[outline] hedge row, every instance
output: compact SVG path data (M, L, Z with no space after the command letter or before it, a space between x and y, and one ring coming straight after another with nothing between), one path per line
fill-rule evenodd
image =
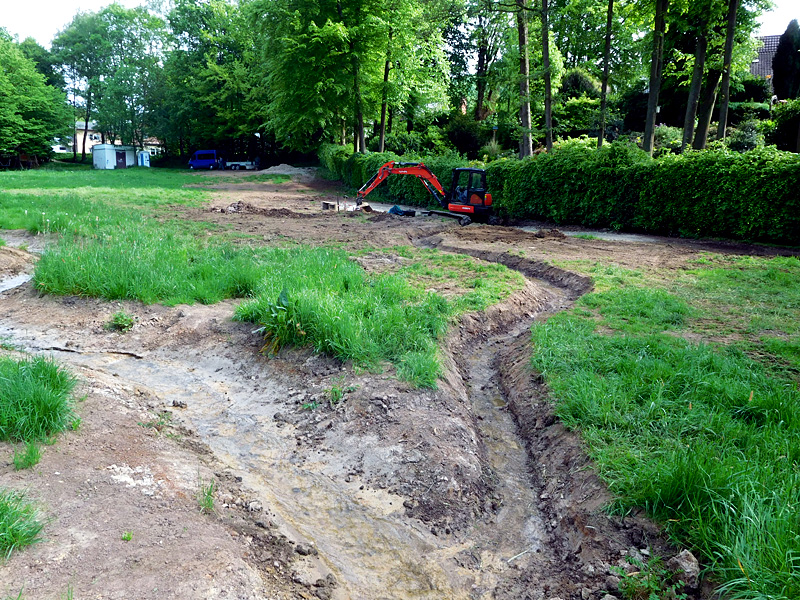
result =
M768 147L742 153L725 150L711 150L666 156L653 160L635 146L623 142L606 145L599 151L583 141L573 140L557 146L552 152L521 161L512 159L495 161L487 166L487 181L499 214L512 220L534 219L570 224L693 237L712 237L800 245L800 156ZM324 165L349 185L359 188L385 161L399 158L390 154L353 155L347 148L325 146L320 155ZM431 197L415 178L396 177L389 180L387 198L410 204L428 205ZM466 161L452 155L443 157L428 157L423 159L447 188L452 168L466 165Z

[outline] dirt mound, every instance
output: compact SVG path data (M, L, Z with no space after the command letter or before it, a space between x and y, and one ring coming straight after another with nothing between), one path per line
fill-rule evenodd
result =
M211 208L209 212L229 214L255 214L275 218L290 218L294 219L309 218L314 218L319 215L307 213L301 213L292 211L286 208L266 208L258 207L246 202L238 201L223 208L215 207Z
M10 278L24 272L29 272L32 268L35 259L34 255L19 249L7 246L0 246L0 279Z

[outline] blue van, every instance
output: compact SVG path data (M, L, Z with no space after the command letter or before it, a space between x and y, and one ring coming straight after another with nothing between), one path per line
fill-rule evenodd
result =
M190 169L209 169L209 170L222 168L222 160L216 150L197 150L189 162Z

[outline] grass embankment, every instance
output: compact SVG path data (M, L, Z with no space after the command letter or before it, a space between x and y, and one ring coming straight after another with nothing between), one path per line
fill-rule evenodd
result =
M307 345L370 369L387 360L395 364L401 377L426 386L433 386L441 371L436 351L438 339L452 317L468 310L481 310L522 285L521 278L504 267L483 265L471 259L454 258L435 251L389 250L404 255L405 265L395 273L368 274L342 250L299 247L288 249L228 244L233 236L219 230L213 231L196 222L151 218L165 215L164 206L200 203L207 197L205 191L182 187L207 178L197 174L135 170L102 172L78 171L11 174L0 212L0 227L61 234L36 265L34 283L44 293L136 300L146 303L212 303L228 298L250 298L237 312L237 318L261 324L270 349L287 344ZM428 288L451 277L460 280L460 292L446 298Z
M384 250L407 260L395 272L369 275L342 250L314 249L273 250L272 257L264 266L264 277L255 299L244 303L237 309L236 319L261 323L268 349L274 350L286 344L299 345L311 344L315 349L368 368L375 367L384 360L396 364L398 376L419 386L434 387L441 372L438 356L438 341L452 318L469 310L482 310L522 286L522 277L501 266L483 264L470 258L404 247ZM427 289L453 277L470 290L448 299Z
M707 255L688 270L669 276L666 271L633 271L583 262L570 262L569 267L595 276L598 292L583 297L572 310L533 327L534 368L542 372L557 403L557 413L568 426L579 429L600 472L619 499L619 508L645 507L677 541L700 552L720 586L733 598L800 598L800 264L796 258L729 258Z
M15 452L14 463L17 468L25 468L35 465L40 455L39 444L49 442L56 434L72 425L75 421L71 400L76 381L71 374L51 361L43 358L17 360L0 356L0 441L21 442L26 446L24 452ZM12 552L35 542L42 528L36 509L21 492L0 489L0 558L7 558Z

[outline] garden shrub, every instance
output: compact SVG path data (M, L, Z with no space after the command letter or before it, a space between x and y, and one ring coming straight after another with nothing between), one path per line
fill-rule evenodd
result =
M794 152L800 152L800 99L777 103L773 109L773 119L775 124L775 128L768 139L769 143L775 144L779 149Z

